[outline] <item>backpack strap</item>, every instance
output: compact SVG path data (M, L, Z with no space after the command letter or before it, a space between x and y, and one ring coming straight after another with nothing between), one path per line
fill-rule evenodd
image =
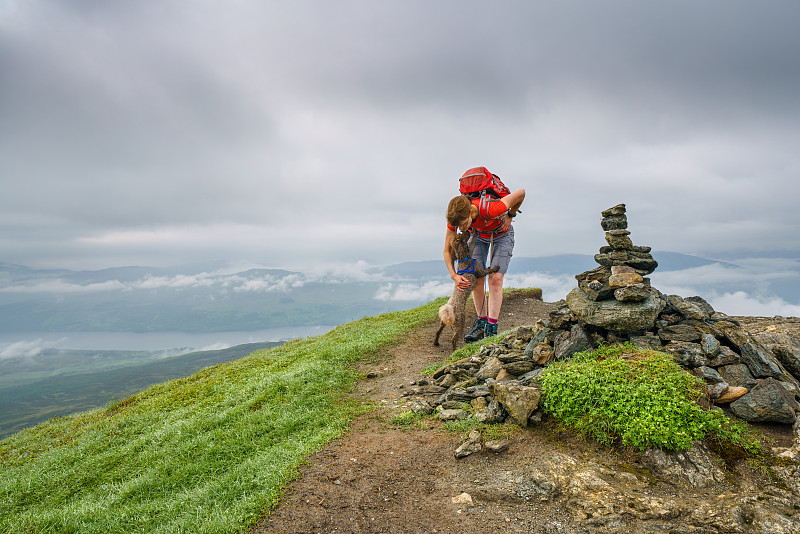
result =
M485 191L482 191L480 197L479 205L478 208L479 212L479 216L485 220L502 220L506 215L508 209L502 214L495 217L489 217L489 210L491 203L499 201L499 199L494 199L488 198Z

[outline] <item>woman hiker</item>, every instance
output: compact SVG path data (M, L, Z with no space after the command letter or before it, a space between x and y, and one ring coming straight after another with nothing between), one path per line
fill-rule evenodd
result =
M463 232L468 231L473 233L472 239L478 239L472 256L485 268L499 267L498 271L488 275L489 297L485 303L484 278L478 279L472 293L474 306L478 317L472 329L465 337L465 342L473 342L483 338L497 334L497 325L503 298L502 290L504 275L507 271L514 245L514 230L511 223L525 197L525 189L519 189L500 198L496 198L488 192L484 197L473 198L467 195L459 195L449 202L446 215L447 225L443 254L451 279L462 290L470 286L469 280L457 273L454 267L451 254L451 243L457 229ZM490 245L492 249L491 258L491 265L486 266Z

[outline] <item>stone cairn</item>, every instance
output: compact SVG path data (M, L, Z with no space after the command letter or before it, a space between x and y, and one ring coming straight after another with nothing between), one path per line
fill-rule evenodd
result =
M594 258L599 267L575 276L578 284L546 319L534 325L519 327L499 342L482 346L476 354L441 367L431 377L415 381L402 395L411 397L410 408L416 412L437 412L442 420L471 417L464 403L469 403L476 418L481 422L494 423L509 420L523 426L541 422L539 377L551 362L570 358L574 353L594 349L601 343L631 342L636 347L666 351L678 363L706 381L709 405L725 405L733 414L747 421L793 424L800 444L800 423L796 424L800 407L797 401L800 388L800 342L787 336L756 338L744 330L735 319L717 312L702 298L662 294L651 286L648 277L658 265L650 253L650 247L634 246L629 236L625 204L620 204L602 212L601 224L607 243ZM455 456L467 455L482 448L478 436L462 444ZM800 461L800 448L789 452ZM502 448L502 444L484 444L488 448Z

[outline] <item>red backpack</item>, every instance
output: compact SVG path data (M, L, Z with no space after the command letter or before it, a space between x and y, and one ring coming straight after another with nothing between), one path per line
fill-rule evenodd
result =
M480 216L486 220L500 220L504 218L505 214L491 219L488 214L490 202L509 195L511 192L503 183L498 176L493 174L486 167L478 167L467 170L460 179L460 193L468 196L474 199L480 198L479 211Z
M510 190L505 186L498 176L493 174L486 167L478 167L467 170L460 179L460 193L467 195L473 198L484 197L487 193L497 198L501 198L510 194Z

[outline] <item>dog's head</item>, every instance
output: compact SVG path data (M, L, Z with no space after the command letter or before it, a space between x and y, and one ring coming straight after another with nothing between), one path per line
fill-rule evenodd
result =
M455 260L461 260L471 255L470 254L469 245L470 233L465 232L455 234L451 246L451 250Z

